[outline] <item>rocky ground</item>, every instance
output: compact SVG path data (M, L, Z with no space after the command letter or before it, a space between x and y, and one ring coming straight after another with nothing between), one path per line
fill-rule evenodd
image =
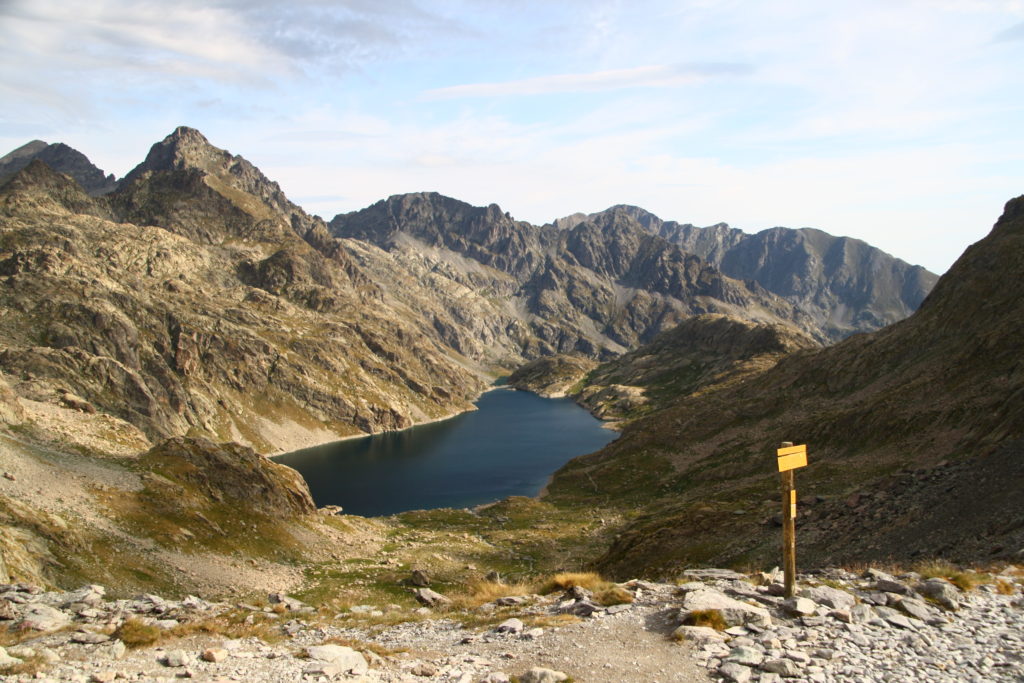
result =
M205 681L348 681L408 683L428 680L465 683L576 681L761 681L995 681L1024 681L1024 599L1021 595L1022 570L1010 566L997 575L961 575L986 582L963 592L944 577L926 579L912 573L895 576L871 568L859 576L841 569L800 577L798 597L783 599L778 573L748 576L727 570L686 571L678 584L632 581L620 584L624 602L604 608L586 588L574 587L562 594L507 596L471 609L454 609L429 588L414 589L429 607L353 605L336 614L318 610L282 594L271 594L263 605L215 603L192 597L173 602L150 594L127 600L106 600L101 586L87 586L75 592L49 592L24 584L0 585L0 617L8 623L0 664L10 681L200 680Z

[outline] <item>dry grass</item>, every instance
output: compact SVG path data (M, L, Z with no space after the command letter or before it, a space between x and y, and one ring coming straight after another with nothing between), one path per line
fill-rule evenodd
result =
M995 584L995 586L997 593L1005 595L1014 595L1016 592L1016 587L1014 583L1010 581L1002 579L998 579Z
M123 622L116 630L114 635L122 641L129 648L138 648L151 646L159 642L164 637L164 632L157 626L149 624L138 618L132 617Z
M945 560L930 560L918 563L913 566L913 570L920 574L924 578L945 578L962 590L969 591L981 584L992 581L989 575L969 570L964 570Z
M21 675L35 675L44 670L47 666L46 660L40 655L32 655L34 656L22 658L21 662L0 667L0 675L6 676Z
M482 605L503 597L530 595L537 592L537 586L533 583L524 582L506 583L498 581L479 580L470 582L466 594L459 596L453 596L453 600L458 607L469 609L474 609Z
M569 614L557 614L553 615L526 615L522 617L523 624L529 627L556 628L582 622L581 618L575 615Z
M390 657L400 653L408 652L408 648L402 648L394 649L386 647L377 643L341 637L332 637L324 640L321 644L334 644L348 647L362 653L371 652L382 657Z
M543 583L538 592L546 594L561 590L567 590L574 587L580 587L592 591L595 602L604 606L632 603L634 599L632 594L616 584L605 579L595 572L577 572L575 573L558 573Z
M707 610L695 610L689 613L685 618L683 622L685 625L710 627L718 631L723 631L728 627L720 611L715 609L709 609Z
M598 574L593 572L566 572L556 574L542 584L539 592L543 594L548 594L560 590L567 590L576 586L593 591L606 587L609 583Z
M211 634L224 636L231 639L256 638L266 643L276 643L284 639L278 627L279 621L269 621L257 613L251 613L243 617L241 613L228 613L200 620L181 623L168 631L169 635L179 638L197 634Z

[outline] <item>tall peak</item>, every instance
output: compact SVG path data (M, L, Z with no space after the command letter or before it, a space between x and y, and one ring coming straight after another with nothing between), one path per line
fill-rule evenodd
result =
M231 158L229 153L212 145L202 133L190 127L180 126L161 141L153 145L142 165L134 170L131 175L133 176L142 171L179 170L192 167L205 169Z

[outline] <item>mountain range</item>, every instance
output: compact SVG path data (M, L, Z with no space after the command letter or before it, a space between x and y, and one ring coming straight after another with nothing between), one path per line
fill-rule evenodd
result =
M32 142L3 158L8 178L0 188L4 225L0 271L7 280L2 302L10 312L0 330L0 366L22 396L59 403L67 393L142 430L151 439L191 433L244 442L267 452L346 435L399 428L466 409L485 382L527 360L562 352L608 361L695 315L714 314L794 328L823 344L851 331L844 321L871 328L905 315L932 282L925 271L871 249L831 249L834 258L802 280L798 294L766 275L799 252L803 263L816 262L818 243L793 230L794 239L782 240L747 273L737 272L729 255L746 244L739 231L728 231L722 256L692 253L679 228L632 207L614 207L598 214L538 227L515 219L495 205L476 207L431 192L396 196L326 222L301 210L252 164L212 145L196 130L181 127L152 148L144 161L116 183L69 147ZM892 275L869 292L862 285L881 264ZM720 227L689 230L690 235L722 233Z

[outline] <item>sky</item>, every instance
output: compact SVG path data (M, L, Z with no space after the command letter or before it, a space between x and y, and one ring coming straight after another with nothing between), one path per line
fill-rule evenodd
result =
M107 172L121 177L144 159L149 147L182 124L197 128L215 145L250 160L306 210L328 218L403 192L436 191L478 205L497 203L516 218L539 224L576 212L595 212L616 204L636 204L665 219L703 226L723 222L751 233L775 226L816 228L857 238L941 274L973 242L986 235L1008 199L1024 193L1024 0L671 0L596 1L573 0L175 0L0 0L0 155L33 139L70 144Z

